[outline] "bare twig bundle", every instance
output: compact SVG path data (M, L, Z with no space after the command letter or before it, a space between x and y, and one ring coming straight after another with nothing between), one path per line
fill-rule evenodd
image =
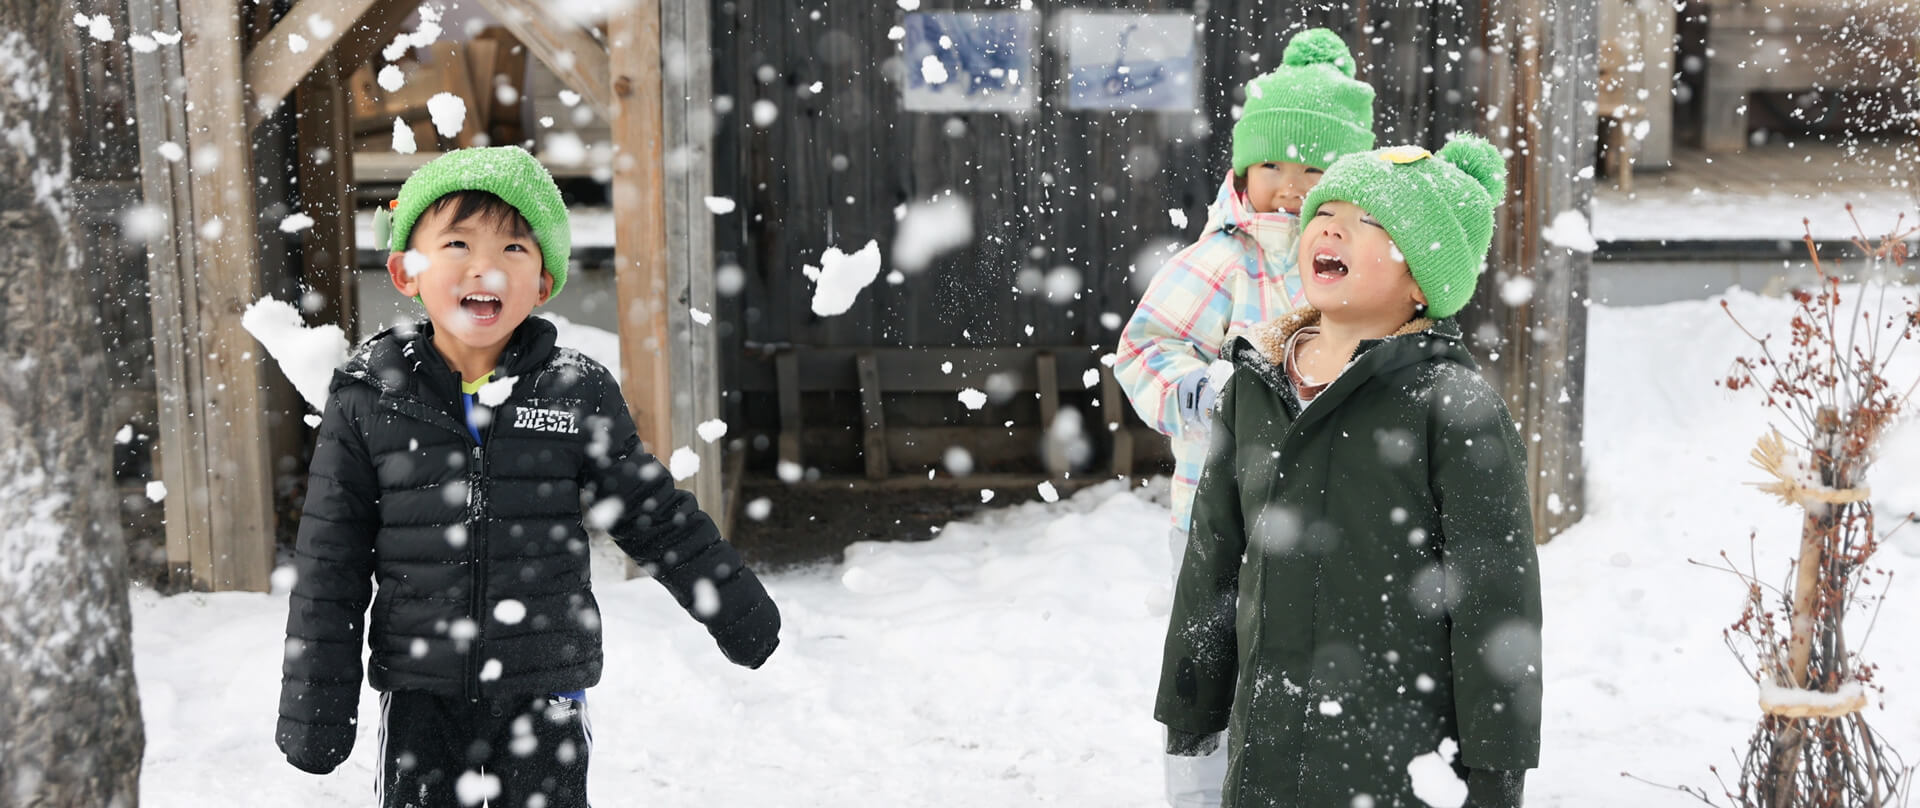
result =
M1919 380L1902 391L1888 379L1889 363L1901 344L1920 333L1920 300L1904 298L1889 303L1887 285L1863 284L1848 307L1843 301L1842 279L1823 264L1810 234L1804 239L1818 277L1817 288L1792 292L1798 307L1785 349L1777 354L1766 337L1748 334L1759 347L1759 356L1739 358L1724 387L1761 390L1792 436L1776 428L1760 439L1751 460L1772 479L1756 486L1804 512L1800 550L1788 585L1774 592L1774 607L1756 575L1743 574L1750 588L1746 609L1724 636L1758 684L1762 717L1743 758L1736 790L1726 789L1726 797L1748 808L1813 808L1905 805L1914 773L1867 723L1862 711L1881 688L1843 631L1847 614L1879 599L1859 592L1875 575L1888 576L1869 564L1880 543L1864 480L1880 436L1908 404ZM1854 241L1881 274L1906 262L1906 239L1920 229L1897 230L1874 243L1863 234Z

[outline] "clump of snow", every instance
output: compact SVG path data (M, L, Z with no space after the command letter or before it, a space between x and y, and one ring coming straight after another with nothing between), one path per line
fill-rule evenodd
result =
M576 133L569 131L561 131L543 138L541 155L543 160L562 166L576 166L584 164L587 159L587 147Z
M706 206L710 212L716 215L722 215L731 213L737 208L734 200L728 197L708 196L703 199Z
M150 35L134 33L129 35L126 42L136 53L154 53L158 48L158 43Z
M506 599L497 603L492 613L495 619L505 625L517 625L525 618L527 611L525 606L522 602L512 599Z
M348 342L341 328L333 323L309 328L299 311L290 303L269 297L264 297L247 307L242 318L242 327L264 346L305 401L316 411L323 410L333 372L347 358Z
M693 586L693 613L702 618L710 618L719 612L721 604L717 588L711 580L706 578L699 578Z
M1090 368L1083 373L1082 378L1083 387L1089 389L1093 388L1099 385L1101 381L1100 371L1096 368Z
M115 34L111 19L105 14L97 14L90 18L83 14L76 14L75 23L79 26L87 29L87 33L94 39L101 42L110 42L114 40Z
M755 127L763 129L770 127L777 119L779 115L779 108L773 101L766 99L759 99L754 102L751 112L752 122Z
M710 443L718 440L726 435L728 430L728 425L726 421L719 419L714 419L699 423L696 427L696 432L701 439Z
M1507 306L1521 306L1532 300L1536 284L1532 278L1522 275L1514 275L1499 286L1499 296Z
M892 251L892 262L905 272L917 272L926 268L938 255L971 244L974 235L971 205L964 199L951 194L944 194L930 201L907 206L903 216L896 217L899 222Z
M1043 481L1037 485L1037 490L1043 501L1049 503L1053 503L1059 501L1060 495L1054 485L1049 481Z
M698 473L701 466L700 456L691 448L683 446L675 449L671 456L669 463L669 471L676 481L688 479Z
M483 665L478 675L478 680L482 682L496 681L501 677L503 670L502 663L496 658L489 658Z
M822 267L808 265L803 268L803 273L816 284L811 304L812 311L819 316L831 316L844 313L852 306L859 293L877 278L881 264L877 240L870 240L862 249L850 255L843 253L837 248L829 247L821 258Z
M968 410L980 410L986 403L988 398L985 392L968 386L958 393L958 399Z
M1189 222L1187 214L1185 210L1180 208L1172 208L1168 210L1169 218L1174 227L1183 230L1187 227ZM1250 84L1249 87L1255 86Z
M380 87L390 93L399 91L404 85L405 77L402 71L397 65L389 64L381 68L377 75L376 82Z
M303 36L297 33L290 33L288 37L288 45L290 52L298 54L306 51L309 46L308 40Z
M294 213L284 218L279 224L279 231L286 233L294 233L303 231L310 228L314 225L314 221L309 215L302 213Z
M1557 214L1549 226L1542 231L1542 238L1551 244L1578 252L1591 253L1598 248L1586 217L1577 210L1566 210Z
M414 154L417 149L416 139L412 130L403 119L396 117L394 121L392 140L392 147L395 152L402 154Z
M745 514L749 519L758 522L764 521L770 516L772 509L772 500L767 497L759 497L747 503L744 508Z
M131 442L135 435L133 428L131 424L125 424L115 433L114 442L118 445L125 445Z
M695 324L700 325L708 325L712 319L712 315L698 308L689 307L689 315Z
M1415 796L1433 808L1460 808L1465 802L1468 795L1466 784L1461 781L1451 765L1451 761L1457 756L1458 744L1453 738L1442 739L1436 751L1419 756L1408 763L1406 769L1412 783Z
M164 501L167 495L167 487L164 481L156 480L148 482L145 487L145 495L151 501L157 503Z
M458 136L465 124L467 112L467 104L463 98L450 92L439 92L428 99L427 106L430 117L436 130L440 136L450 138Z
M920 68L921 74L926 83L930 85L937 85L942 84L949 80L950 75L942 61L936 55L928 55L923 58Z
M470 770L461 774L456 783L456 795L463 806L478 806L486 801L500 796L501 785L497 776Z
M990 489L981 489L980 494L981 502L984 504L990 502L995 497L995 492Z
M514 376L506 376L493 379L479 389L475 394L475 400L484 406L497 408L503 404L509 397L518 377Z
M178 143L171 141L164 141L156 147L159 154L165 159L170 162L178 162L186 156L184 150Z
M425 254L409 248L403 255L402 262L403 270L408 277L416 277L427 270L431 265L431 260Z

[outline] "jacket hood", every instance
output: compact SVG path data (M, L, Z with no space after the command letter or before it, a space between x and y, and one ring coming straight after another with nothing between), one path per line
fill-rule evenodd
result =
M354 382L366 383L384 394L403 395L409 391L409 379L417 379L451 400L458 400L460 381L432 343L434 329L430 320L390 327L367 339L336 372L329 391ZM550 360L556 350L557 328L543 317L530 316L516 330L501 354L495 370L496 377L517 376L536 370Z
M1356 349L1355 360L1381 346L1395 346L1373 372L1381 372L1437 357L1477 370L1477 365L1464 343L1463 334L1456 320L1419 317L1408 322L1387 337L1362 341ZM1319 325L1323 314L1313 307L1304 307L1281 317L1255 326L1239 337L1230 352L1236 363L1244 364L1266 376L1274 375L1283 362L1287 341L1302 328ZM1415 336L1425 339L1408 340L1403 338ZM1398 349L1401 344L1409 347L1404 350Z

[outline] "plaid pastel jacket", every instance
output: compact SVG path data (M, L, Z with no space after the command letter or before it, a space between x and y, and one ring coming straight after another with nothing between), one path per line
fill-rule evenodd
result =
M1234 188L1229 174L1210 210L1205 228L1195 243L1176 254L1158 271L1122 333L1116 353L1114 375L1143 421L1172 438L1176 467L1172 482L1174 528L1183 533L1188 529L1195 488L1207 449L1206 439L1183 425L1176 400L1179 381L1187 374L1208 368L1232 336L1257 324L1280 317L1305 302L1296 256L1299 218L1288 213L1257 214Z

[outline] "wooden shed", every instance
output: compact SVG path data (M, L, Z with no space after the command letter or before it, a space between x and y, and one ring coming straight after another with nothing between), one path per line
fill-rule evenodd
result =
M602 169L560 173L585 206L603 205L609 243L575 251L585 273L606 273L627 391L645 440L658 453L697 448L704 472L688 482L714 512L737 512L741 478L770 472L801 485L875 480L893 488L1006 481L1074 483L1154 470L1165 444L1132 417L1103 362L1145 284L1171 249L1195 236L1221 179L1242 83L1277 64L1288 36L1305 26L1329 25L1353 43L1362 76L1376 85L1380 139L1438 147L1448 131L1477 130L1509 150L1513 191L1468 328L1534 447L1536 514L1546 536L1578 518L1586 256L1543 242L1545 224L1587 205L1595 149L1593 0L1459 0L1418 4L1226 2L1059 2L789 3L784 0L633 1L598 17L555 14L532 0L476 0L529 66L527 84L495 101L566 90L601 123L578 134L611 156ZM100 117L100 159L89 258L124 270L107 281L127 366L121 407L156 440L152 476L164 481L167 559L196 587L266 589L273 553L275 487L298 486L303 435L299 405L237 322L243 307L263 295L309 296L312 322L354 323L356 256L378 255L357 241L352 216L411 163L366 148L367 68L411 24L412 0L81 0L82 15L105 15L125 36L102 46L75 30L80 114ZM874 242L883 269L842 314L816 315L808 269ZM959 98L927 83L929 46L970 82ZM912 216L928 217L919 232L966 232L939 250L900 236ZM278 233L291 201L315 222L306 232ZM496 80L477 67L466 74L474 109ZM698 440L696 425L717 418L730 424L726 442ZM986 401L976 409L961 399L970 387ZM152 232L122 238L129 221ZM134 355L151 333L152 359Z

